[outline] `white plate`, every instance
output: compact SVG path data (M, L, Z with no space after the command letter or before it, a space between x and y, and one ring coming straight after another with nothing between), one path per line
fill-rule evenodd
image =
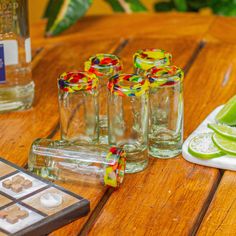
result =
M215 123L215 117L216 115L223 106L219 106L201 123L198 127L186 140L183 145L182 152L183 158L190 162L201 165L223 169L236 171L236 158L235 156L225 155L221 157L207 160L199 159L191 155L188 151L188 146L190 141L195 135L199 133L212 132L212 130L207 127L208 122L209 123Z

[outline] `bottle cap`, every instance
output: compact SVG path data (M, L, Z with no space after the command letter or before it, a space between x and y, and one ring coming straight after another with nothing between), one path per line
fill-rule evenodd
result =
M147 73L147 77L149 81L151 89L152 88L162 86L171 86L179 82L179 81L183 81L184 75L184 73L182 69L176 66L172 65L173 66L166 66L159 68L154 67L150 69Z
M107 153L106 160L109 162L114 159L116 160L109 164L108 164L105 170L104 179L104 184L115 188L120 186L120 184L122 184L124 178L126 163L126 154L123 149L114 147L111 147L108 154Z
M85 62L85 71L88 71L95 74L100 78L106 76L112 76L121 72L122 68L122 65L120 60L116 55L108 54L97 54L87 59L89 60Z
M116 75L110 78L108 83L107 86L110 91L116 95L121 96L136 96L136 97L140 96L146 92L149 88L149 82L143 77L139 75L133 74L119 74L121 75Z
M97 88L98 84L98 79L93 73L87 72L82 72L78 71L80 72L66 72L60 75L60 76L58 79L58 87L65 92L67 92L71 93L83 90L88 91Z
M172 55L164 50L160 49L142 49L144 50L139 50L135 53L133 57L134 61L134 66L143 70L146 71L155 66L157 67L170 65L172 60Z

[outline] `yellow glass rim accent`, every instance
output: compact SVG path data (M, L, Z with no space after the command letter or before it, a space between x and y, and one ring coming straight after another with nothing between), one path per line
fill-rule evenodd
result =
M84 67L85 67L85 71L87 71L91 72L95 74L99 77L117 74L118 72L119 74L122 69L122 64L119 58L115 55L111 54L106 54L100 53L91 57L85 62Z
M98 84L98 78L93 73L89 72L86 72L78 71L76 72L66 72L62 73L58 79L58 87L65 92L70 92L70 93L82 90L86 90L88 91L97 88Z
M143 70L146 71L155 66L158 67L170 65L172 61L172 57L171 53L161 49L141 49L136 52L133 57L134 63L135 68L138 68Z
M171 86L177 84L175 83L182 82L184 77L184 73L182 69L174 65L170 65L172 66L166 66L158 68L156 67L151 68L146 74L150 84L150 87L169 86Z
M107 162L108 161L111 159L115 159L115 163L113 163L109 165L108 164L105 170L104 179L105 186L106 185L116 188L120 186L120 184L122 184L124 179L126 163L126 154L124 150L120 148L112 147L111 147L106 157Z
M149 84L148 80L144 77L136 74L119 74L121 75L116 75L110 78L110 79L107 86L110 91L111 92L116 95L121 96L127 96L132 97L130 96L136 97L140 96L146 92L149 88Z

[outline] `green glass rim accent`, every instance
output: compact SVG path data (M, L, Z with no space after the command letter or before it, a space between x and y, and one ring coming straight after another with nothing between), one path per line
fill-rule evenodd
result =
M140 49L134 54L133 59L135 68L138 68L143 70L146 71L155 66L158 67L170 65L172 61L172 57L171 53L161 49Z
M146 75L149 81L150 85L150 87L169 86L172 86L179 82L182 82L184 77L184 73L182 69L176 66L172 65L171 66L167 66L156 68L158 67L154 67L149 70Z
M142 76L135 74L119 74L121 75L116 75L110 78L110 79L107 86L110 92L116 95L121 96L138 97L145 93L148 89L149 91L149 83L147 79Z

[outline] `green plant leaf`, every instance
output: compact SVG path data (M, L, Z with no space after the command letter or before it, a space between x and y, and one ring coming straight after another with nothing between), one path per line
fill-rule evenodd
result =
M125 12L129 13L134 12L142 12L147 11L147 8L140 2L142 1L136 0L104 0L112 7L113 11L118 12Z
M198 11L202 8L209 7L211 4L211 0L190 0L192 1L187 1L187 4L190 11Z
M118 12L125 12L124 8L122 7L118 1L110 0L105 0L109 5L110 3L110 7L111 6L113 11Z
M213 10L214 13L219 15L230 16L236 16L236 1L222 0L212 0L211 2L211 6Z
M52 0L48 3L50 4L48 15L48 23L46 29L46 35L51 36L59 34L68 28L72 25L80 18L84 15L90 6L92 2L92 0Z
M43 18L47 18L51 15L50 14L53 10L54 4L54 0L49 0L46 8L44 12Z
M179 11L183 11L184 12L188 10L188 9L187 5L186 0L173 0L173 1L175 5L177 10Z
M171 2L159 2L155 4L154 7L155 11L165 12L166 11L170 11L174 8L174 4Z

